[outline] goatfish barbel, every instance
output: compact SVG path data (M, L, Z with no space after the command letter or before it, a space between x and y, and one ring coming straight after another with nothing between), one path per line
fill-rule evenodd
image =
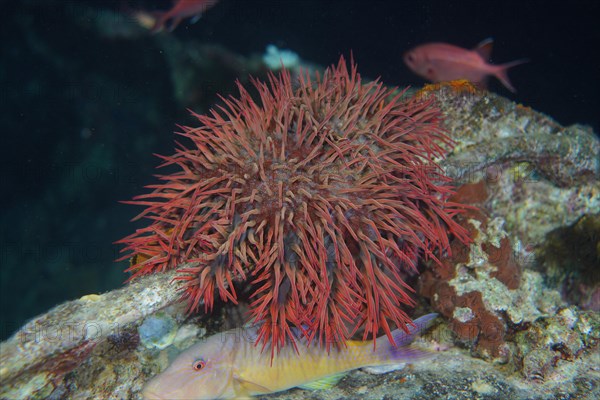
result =
M297 351L292 345L284 346L272 360L270 351L263 351L262 346L255 344L257 336L257 327L241 328L214 335L192 346L180 354L166 370L148 382L143 390L144 399L219 399L248 398L252 396L277 392L296 387L315 389L325 389L337 383L347 372L362 367L388 365L414 361L431 354L411 344L418 334L429 327L438 314L429 314L414 320L414 326L408 326L408 333L400 329L393 330L392 334L396 347L385 335L377 339L375 347L373 341L347 341L345 346L332 346L329 352L317 345L309 346L305 338L296 339Z

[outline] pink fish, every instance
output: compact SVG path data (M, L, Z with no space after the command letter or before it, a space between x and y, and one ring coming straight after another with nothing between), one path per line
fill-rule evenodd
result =
M197 18L204 12L216 4L220 0L175 0L172 8L166 11L154 13L155 19L154 24L152 28L152 32L157 32L165 28L168 21L172 20L167 29L172 32L182 20L190 17Z
M479 86L486 88L486 81L489 76L495 76L508 89L512 92L516 92L507 75L507 69L526 62L529 60L522 59L499 65L489 64L489 60L493 44L493 39L485 39L475 49L469 50L445 43L429 43L418 46L404 54L404 62L413 72L430 81L437 82L461 79L466 79Z

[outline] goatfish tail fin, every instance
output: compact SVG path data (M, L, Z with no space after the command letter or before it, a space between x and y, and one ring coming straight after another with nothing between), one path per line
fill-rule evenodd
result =
M391 332L393 339L395 343L393 343L385 336L377 340L375 352L382 363L401 363L414 361L425 358L433 354L432 352L417 347L411 344L421 333L433 325L434 320L438 317L438 313L432 313L423 316L413 321L414 326L408 326L408 333L401 329L397 329Z

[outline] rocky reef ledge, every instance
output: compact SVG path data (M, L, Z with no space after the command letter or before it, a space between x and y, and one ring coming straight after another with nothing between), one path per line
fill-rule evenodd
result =
M432 358L386 374L376 375L361 370L353 372L332 389L314 392L296 389L264 398L283 399L403 399L434 398L537 399L600 398L600 279L600 144L596 135L584 126L562 127L547 116L493 94L478 91L466 85L451 84L426 87L416 95L435 96L446 117L447 128L457 147L439 164L461 185L456 199L477 206L471 214L460 217L475 239L469 250L444 259L445 268L426 265L418 278L418 313L437 311L441 316L435 326L419 342L437 352ZM117 290L99 295L93 294L58 306L28 323L0 346L0 398L139 398L144 382L167 366L169 357L203 337L228 327L232 322L231 310L224 309L209 316L188 316L178 300L178 286L172 283L172 273L141 278Z

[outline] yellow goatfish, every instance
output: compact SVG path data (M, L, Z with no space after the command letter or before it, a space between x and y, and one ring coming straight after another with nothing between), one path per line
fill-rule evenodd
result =
M221 399L246 398L256 395L278 392L295 387L310 388L326 388L336 383L349 371L362 367L387 365L413 361L430 354L426 351L420 349L410 344L420 332L430 326L438 314L429 314L416 319L408 334L399 328L392 332L396 346L392 345L386 335L378 338L375 347L372 341L347 341L345 346L332 346L329 353L318 345L309 346L305 338L296 338L297 351L290 345L284 347L271 360L271 353L255 343L257 336L257 327L241 328L214 335L192 346L180 354L166 370L147 383L143 390L144 399Z

